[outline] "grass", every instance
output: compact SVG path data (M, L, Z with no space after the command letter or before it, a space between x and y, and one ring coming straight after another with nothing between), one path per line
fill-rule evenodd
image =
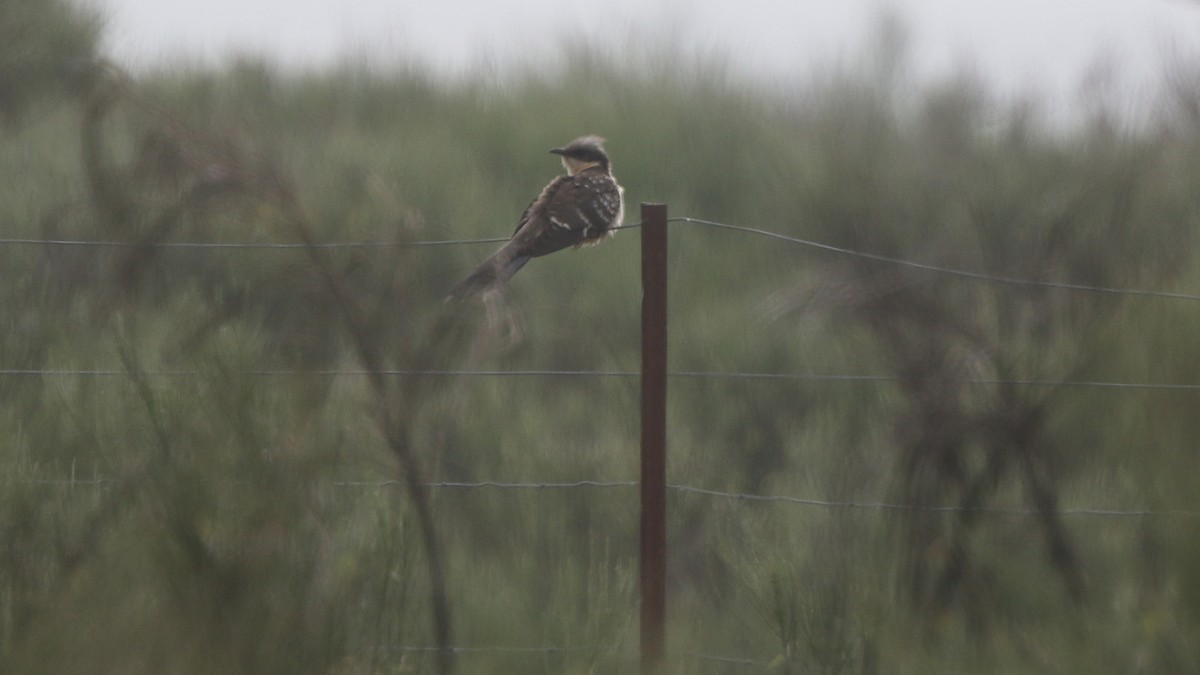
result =
M613 56L584 48L564 51L561 71L443 82L419 70L356 68L294 75L247 60L220 70L170 70L122 80L103 75L69 97L31 90L27 113L0 138L0 216L8 236L125 241L129 248L0 245L1 368L120 371L120 376L0 376L0 462L0 663L6 672L410 673L446 670L432 646L449 638L458 672L628 673L636 662L636 488L436 489L416 499L404 480L550 482L637 480L637 381L627 378L415 378L328 374L330 370L636 370L638 359L637 231L625 231L600 247L536 260L511 282L498 323L441 305L443 293L491 249L486 246L328 250L154 249L153 242L401 241L505 236L531 196L559 170L544 150L584 133L605 134L634 219L638 201L665 201L672 213L756 227L865 251L989 274L1196 293L1197 129L1185 106L1124 128L1095 119L1057 130L962 79L924 88L872 66L785 94L742 82L718 65L662 53ZM1200 601L1194 517L1065 517L1056 511L1078 507L1193 511L1196 392L978 385L978 378L1196 383L1194 302L991 285L931 275L683 222L671 226L671 363L674 370L880 374L892 382L671 380L670 482L718 490L845 501L964 506L957 514L829 508L671 493L670 672L1190 672ZM441 573L449 635L430 621ZM438 552L432 567L420 509L427 507ZM1039 510L1040 517L986 513L1008 505ZM2 76L26 67L0 60Z

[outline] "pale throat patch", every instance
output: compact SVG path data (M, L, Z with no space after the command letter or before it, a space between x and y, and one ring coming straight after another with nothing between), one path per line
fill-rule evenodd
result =
M562 156L561 161L568 174L572 176L581 171L597 166L601 166L601 163L597 161L584 162L570 157Z

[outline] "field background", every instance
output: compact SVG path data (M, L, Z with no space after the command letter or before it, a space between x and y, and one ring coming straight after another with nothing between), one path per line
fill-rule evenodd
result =
M1200 295L1200 79L1180 63L1153 116L1130 121L1101 100L1072 122L1050 124L1036 100L1000 100L968 75L921 87L905 78L903 32L884 22L873 53L800 85L747 84L721 62L687 57L670 47L620 54L565 46L554 64L502 77L482 72L444 81L423 70L351 63L323 72L282 72L249 58L212 71L178 65L131 77L95 59L96 22L57 1L17 0L0 8L0 538L0 671L18 673L463 673L625 673L637 664L636 630L638 380L623 376L412 376L389 371L635 371L639 363L639 233L629 229L599 247L537 259L515 277L501 303L446 307L441 297L497 244L411 245L506 236L529 200L559 169L546 150L588 132L605 136L635 224L639 201L667 202L672 214L756 228L863 252L988 275ZM669 673L1179 673L1200 671L1200 415L1200 299L985 282L689 222L671 224L671 370L873 376L885 379L679 377L670 381L669 483L725 493L786 496L862 507L742 499L674 489L670 504ZM260 244L383 242L363 247L170 247L177 242ZM457 483L572 483L621 482L583 487L453 487ZM1088 386L1095 382L1194 385L1180 388ZM439 661L438 640L460 649Z

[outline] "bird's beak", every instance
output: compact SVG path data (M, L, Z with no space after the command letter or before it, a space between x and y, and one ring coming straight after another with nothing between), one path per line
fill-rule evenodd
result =
M563 155L565 154L565 148L554 148L548 151L552 154Z

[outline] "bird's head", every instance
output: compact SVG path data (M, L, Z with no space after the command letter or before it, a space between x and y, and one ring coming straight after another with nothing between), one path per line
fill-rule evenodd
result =
M599 166L607 171L610 167L609 159L603 147L604 139L598 136L585 136L576 139L564 147L551 149L550 153L561 155L563 165L570 176L586 169Z

